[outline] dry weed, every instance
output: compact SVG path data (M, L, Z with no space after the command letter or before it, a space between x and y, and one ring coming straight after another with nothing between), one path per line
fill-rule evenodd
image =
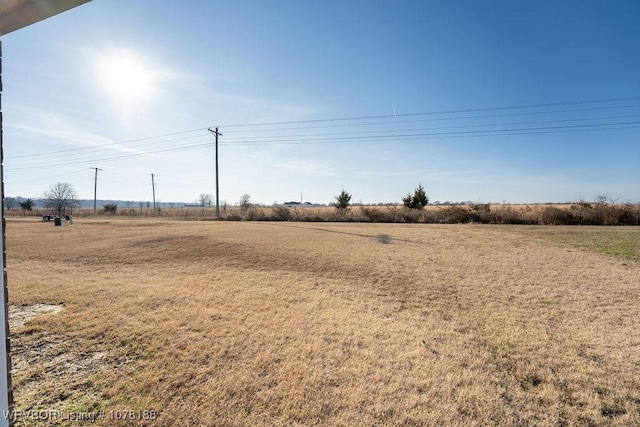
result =
M11 304L64 304L65 309L54 316L41 316L12 331L16 408L45 408L106 413L98 425L129 425L131 421L108 418L122 410L157 411L157 420L137 420L136 424L160 426L215 425L631 425L640 423L640 265L637 261L609 256L566 245L550 245L537 237L520 233L512 227L461 225L189 222L116 219L79 219L73 227L57 227L31 220L7 219L7 246Z

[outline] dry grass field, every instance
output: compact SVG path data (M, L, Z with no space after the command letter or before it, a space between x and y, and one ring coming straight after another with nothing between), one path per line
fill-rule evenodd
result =
M56 415L44 420L18 419L18 425L85 425L67 418L95 415L95 425L205 426L294 425L358 426L501 425L640 425L640 228L462 225L227 222L113 218L81 218L72 226L56 227L33 218L9 218L6 223L10 302L16 311L37 304L62 305L62 311L42 313L11 330L16 410L56 410Z

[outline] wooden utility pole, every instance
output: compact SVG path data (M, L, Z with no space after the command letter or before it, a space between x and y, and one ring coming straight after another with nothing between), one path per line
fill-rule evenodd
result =
M215 135L215 172L216 180L215 178L216 184L216 219L220 220L219 201L219 186L218 163L218 137L223 135L218 131L218 127L216 126L215 131L210 128L207 129Z
M103 169L101 169L96 167L90 169L95 169L94 189L94 204L93 208L94 212L94 216L96 214L97 206L97 179L98 171Z
M154 179L155 175L153 172L151 175L152 182L153 200L153 205L154 213L156 210L156 206L155 189L155 184Z

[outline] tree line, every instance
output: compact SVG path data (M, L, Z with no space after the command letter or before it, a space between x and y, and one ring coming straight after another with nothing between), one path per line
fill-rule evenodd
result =
M573 225L640 225L640 204L625 203L620 204L606 194L597 195L593 203L581 200L566 207L546 206L534 209L529 206L517 208L505 205L495 207L484 203L470 204L462 206L449 205L427 210L429 198L423 186L420 182L413 192L409 192L403 197L401 206L371 207L361 206L356 211L352 210L352 195L348 190L344 189L334 197L335 201L329 204L335 208L333 215L330 211L304 209L300 210L286 206L260 207L253 205L250 194L242 194L238 204L239 210L227 212L227 203L223 203L224 219L229 220L317 221L401 222L430 223L465 223L534 224ZM44 206L61 216L77 206L77 193L70 183L58 183L51 186L43 195ZM22 209L25 213L33 209L37 203L32 199L6 197L3 205L7 209ZM213 198L211 194L201 193L197 200L198 205L204 207L212 205ZM113 202L103 205L101 212L114 216L118 211L118 204ZM159 210L157 214L168 214Z
M43 193L44 206L53 210L57 215L61 215L68 210L76 207L77 197L77 193L72 184L59 182L53 185ZM22 209L25 213L33 210L36 205L36 201L30 198L24 199L20 197L5 197L3 203L5 209L9 210L18 208Z

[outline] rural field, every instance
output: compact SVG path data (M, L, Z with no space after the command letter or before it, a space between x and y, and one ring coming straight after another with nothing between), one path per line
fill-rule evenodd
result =
M57 227L34 218L8 218L6 227L14 393L17 425L282 426L303 425L349 426L510 425L640 425L640 227L601 227L405 224L183 221L151 218L79 218L73 226ZM29 410L56 411L49 419L28 419Z

